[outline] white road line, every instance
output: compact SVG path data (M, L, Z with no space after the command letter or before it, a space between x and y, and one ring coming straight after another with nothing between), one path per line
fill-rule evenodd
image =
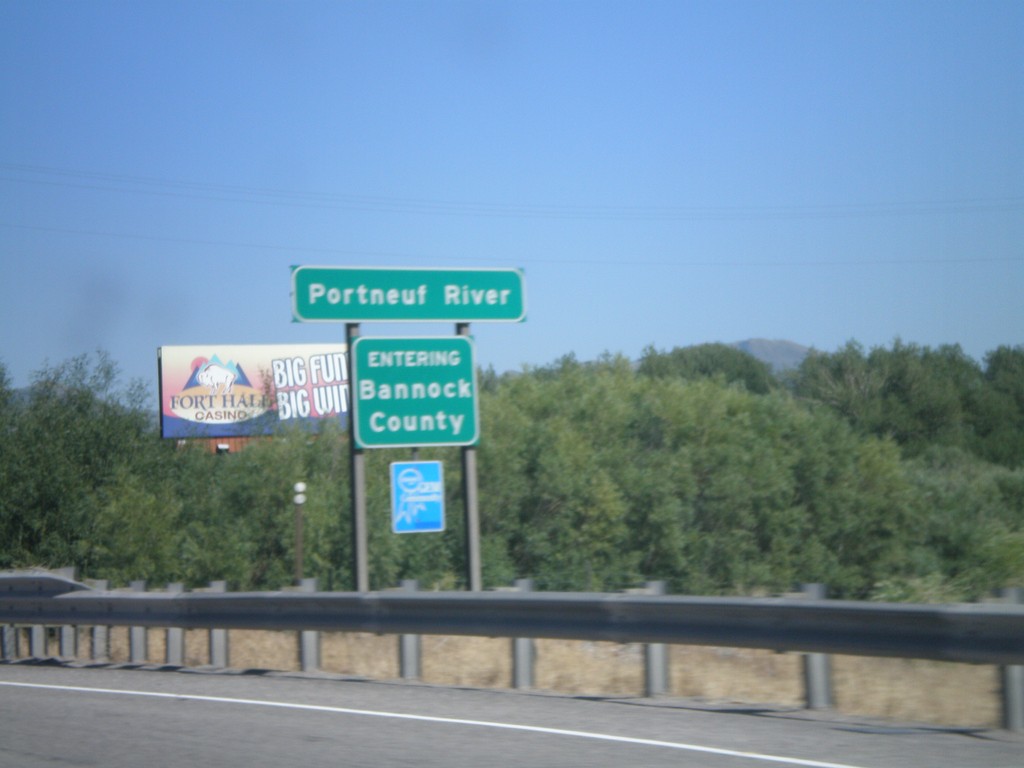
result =
M487 721L358 709L319 705L174 693L41 684L0 681L0 686L69 692L124 696L131 696L274 708L413 721L429 723L498 729L612 742L640 746L646 746L709 754L812 768L862 768L854 765L773 755L676 742L622 736L593 732Z

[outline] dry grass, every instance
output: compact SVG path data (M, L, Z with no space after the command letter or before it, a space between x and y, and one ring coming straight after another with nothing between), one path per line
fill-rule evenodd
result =
M247 630L229 630L228 635L229 661L230 667L248 669L264 669L284 671L300 671L297 632L259 632Z
M838 711L845 714L880 717L958 727L997 728L1000 724L1000 678L996 667L915 660L833 656L833 686ZM743 702L800 708L804 701L802 655L761 650L684 646L669 646L671 695L717 702ZM644 656L643 645L582 641L534 640L536 689L575 695L612 696L643 696ZM512 640L502 638L428 636L422 637L421 680L434 685L504 688L512 685ZM399 678L398 637L356 633L321 633L321 668L324 672L381 680ZM300 669L298 632L230 630L229 663L232 668L295 671ZM196 667L210 665L209 631L191 629L185 633L185 666ZM123 626L109 629L109 661L126 664L130 659L129 630ZM149 630L147 644L147 663L162 664L166 657L166 630ZM101 649L93 649L90 628L78 629L78 658L102 658ZM28 631L19 633L20 656L28 656ZM49 638L47 653L57 655L56 637Z
M423 682L443 685L503 688L511 685L511 640L504 638L489 638L446 636L426 636L422 638L421 669Z
M1001 723L1001 684L998 667L919 660L834 656L833 661L833 682L838 710L851 714L880 716L900 720L911 720L962 727L999 727Z
M376 635L369 633L349 633L332 632L321 634L321 666L324 671L339 674L377 679L393 679L399 676L397 641L396 637Z
M536 640L535 683L539 689L582 695L601 696L628 695L642 695L644 682L643 645L585 641Z
M718 700L769 703L786 706L802 706L804 699L802 654L782 653L758 649L741 649L693 646L671 646L670 668L672 691L679 696Z

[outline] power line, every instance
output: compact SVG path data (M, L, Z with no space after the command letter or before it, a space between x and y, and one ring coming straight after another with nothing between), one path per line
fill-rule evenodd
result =
M911 216L976 212L1003 212L1024 210L1024 197L975 198L952 200L885 201L873 203L753 206L671 206L511 204L448 200L435 200L340 193L322 193L170 179L0 162L0 168L10 174L0 179L11 183L53 186L99 191L154 195L211 201L385 213L477 217L514 218L712 221L853 218Z
M626 256L620 259L569 259L553 257L533 258L517 258L517 262L532 263L623 266L732 267L756 268L768 267L923 265L1003 263L1024 263L1023 255L1010 257L910 258L862 260L858 259L823 259L748 261L724 260L648 259ZM107 237L189 245L257 249L271 251L321 254L327 256L352 256L393 258L438 261L438 255L286 245L150 235L108 231L89 230L20 224L0 221L0 227L58 234L98 237ZM506 264L508 258L469 257L444 255L445 260Z

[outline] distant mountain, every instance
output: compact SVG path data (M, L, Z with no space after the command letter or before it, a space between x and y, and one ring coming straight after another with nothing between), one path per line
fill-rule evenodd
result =
M811 348L793 342L782 340L750 339L744 341L736 342L730 345L747 353L772 367L773 371L777 373L798 367Z

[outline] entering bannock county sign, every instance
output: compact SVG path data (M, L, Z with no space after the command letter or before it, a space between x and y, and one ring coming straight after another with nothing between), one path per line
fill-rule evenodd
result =
M352 344L352 362L354 419L353 423L356 445L361 448L475 445L479 438L479 428L476 377L472 341L464 336L447 337L360 337Z
M293 319L298 322L346 322L351 323L381 321L466 322L522 322L525 318L525 290L522 270L513 269L363 268L296 266L292 272Z

